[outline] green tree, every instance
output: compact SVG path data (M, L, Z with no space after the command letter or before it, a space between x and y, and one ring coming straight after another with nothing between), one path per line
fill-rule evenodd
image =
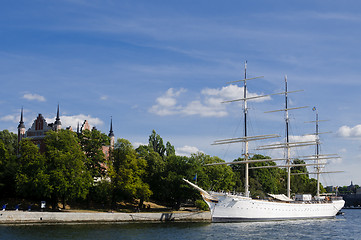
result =
M2 165L6 160L7 158L8 160L9 156L7 149L6 150L4 142L0 139L0 165Z
M16 155L17 151L18 144L17 140L18 142L17 134L12 133L7 130L2 130L4 131L0 131L0 138L3 142L6 149L9 155Z
M6 185L5 180L5 167L6 163L9 158L9 155L7 150L5 147L5 146L4 142L0 139L0 190L2 193Z
M291 178L291 189L293 193L301 193L299 194L305 193L309 193L308 190L310 181L309 177L307 173L308 173L306 166L293 166L295 167L291 167L291 173L298 174L296 175L292 175ZM304 164L306 163L302 160L295 159L293 162L293 164Z
M153 193L152 198L156 200L160 200L162 197L163 183L162 178L164 174L165 170L165 162L163 158L156 152L151 147L144 145L140 145L136 150L138 157L143 159L146 161L147 165L145 172L142 176L142 180L146 183L149 184L150 189Z
M85 166L86 157L80 146L76 133L69 130L60 130L59 132L49 131L45 139L46 147L45 155L46 159L47 172L49 175L49 183L51 190L52 205L55 208L60 198L63 202L63 207L65 207L65 201L78 198L84 199L87 195L92 184L93 180L90 173Z
M86 166L92 177L94 178L105 177L105 155L103 152L103 146L109 145L110 141L109 137L105 134L93 128L90 132L88 129L82 131L82 132L79 136L81 146L87 157Z
M138 155L129 141L125 139L118 139L115 144L113 152L111 158L111 163L109 169L109 175L111 180L113 195L112 203L114 206L117 201L128 200L140 199L140 206L142 206L144 201L148 199L152 193L150 189L148 184L142 181L142 175L144 175L147 164L145 159L138 157Z
M195 194L194 190L190 188L183 180L183 178L189 179L193 177L195 173L194 163L190 162L188 157L172 155L166 158L165 171L162 180L161 200L168 205L172 205L174 209L179 209L182 202L183 202L191 196Z
M262 188L258 190L262 190L263 194L260 194L264 197L266 193L279 193L281 182L280 183L281 175L279 169L280 168L261 168L263 169L259 169L251 170L250 173L251 177L255 179L256 181L260 183L261 187ZM265 162L261 162L250 164L250 167L269 166L276 166L276 164L270 157L257 154L252 157L251 160L256 159L269 159L270 161Z
M249 189L252 197L265 197L267 193L284 193L285 189L284 186L285 180L284 182L285 173L283 169L277 168L262 168L260 169L254 169L249 171ZM244 192L245 164L233 164L232 168L236 175L236 191ZM270 157L257 154L250 158L250 160L263 159L269 159L270 161L254 163L249 164L250 167L269 166L275 166L276 164ZM239 158L234 161L243 161L243 158Z
M199 185L203 188L208 190L219 191L223 190L224 191L233 191L235 186L234 179L235 175L230 166L226 165L216 165L206 166L206 164L220 163L225 161L217 157L212 157L203 153L198 152L200 153L194 154L190 157L189 161L193 163L194 174L197 174L197 180Z
M175 149L173 145L172 146L170 142L167 142L166 145L166 156L170 156L175 155Z
M19 159L19 165L18 170L16 174L16 188L18 193L22 196L28 198L41 199L50 197L52 191L52 187L49 182L50 178L49 174L47 170L46 160L43 154L39 153L39 149L31 140L27 139L23 139L20 144L20 152L21 156Z
M3 196L12 197L16 196L16 187L15 180L17 168L17 150L18 146L17 139L17 135L7 130L2 130L4 131L0 131L0 141L3 143L0 143L0 191Z
M155 130L153 130L151 135L149 137L149 144L148 146L150 147L162 157L163 157L166 150L166 148L163 143L163 139L157 134Z

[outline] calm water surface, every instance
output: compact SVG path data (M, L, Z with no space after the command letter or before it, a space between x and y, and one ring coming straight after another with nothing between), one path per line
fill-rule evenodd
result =
M165 240L190 239L194 240L201 239L222 239L226 240L241 239L361 239L361 210L344 210L345 216L337 216L336 219L320 220L307 220L253 223L150 223L128 223L106 224L75 224L35 225L0 225L0 240L9 239L23 240L38 239L103 239L135 239L150 239Z

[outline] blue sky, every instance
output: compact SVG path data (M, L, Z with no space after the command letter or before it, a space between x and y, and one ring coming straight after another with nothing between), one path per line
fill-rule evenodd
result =
M317 107L321 119L330 120L320 125L321 131L333 131L321 137L323 153L338 153L342 158L327 166L328 170L344 170L344 173L325 176L321 179L324 185L349 185L351 181L361 185L361 112L359 107L361 83L360 79L361 71L361 17L359 1L278 1L116 1L104 0L100 1L71 0L65 1L22 1L2 2L0 14L0 128L16 132L21 107L24 107L25 124L28 129L39 112L50 121L55 118L57 106L59 102L63 126L75 126L86 119L100 130L107 133L111 116L116 137L129 139L135 146L146 142L153 129L176 147L178 154L200 151L229 161L239 156L241 145L229 146L210 146L213 140L243 135L240 125L241 107L240 103L218 104L223 100L233 98L241 93L242 87L225 83L243 78L244 72L244 61L248 61L248 77L265 76L248 82L250 94L276 93L283 90L285 74L288 76L289 90L305 90L291 95L290 102L291 107L312 106L291 113L292 132L296 139L308 139L302 135L314 132L314 125L304 122L314 120L313 106ZM250 134L284 134L283 113L263 114L264 111L283 108L283 99L278 95L261 101L250 102ZM312 154L314 149L308 148L294 154ZM263 153L279 157L279 152Z

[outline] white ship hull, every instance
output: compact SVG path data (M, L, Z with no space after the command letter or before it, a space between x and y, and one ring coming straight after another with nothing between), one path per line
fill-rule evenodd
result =
M213 222L223 222L246 221L261 221L284 220L300 219L325 218L333 218L344 205L344 200L340 199L330 201L316 202L304 202L300 201L294 202L289 202L273 201L253 199L236 195L224 194L219 193L219 194L209 194L213 200L202 194L204 199L210 208Z

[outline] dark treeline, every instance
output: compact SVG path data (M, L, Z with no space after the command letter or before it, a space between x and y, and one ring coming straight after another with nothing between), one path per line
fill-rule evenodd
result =
M109 153L109 158L105 157L102 148L110 144L109 137L95 129L91 129L78 134L69 130L50 131L46 134L45 141L46 147L44 152L40 153L38 147L29 139L23 139L18 146L17 135L6 130L0 131L0 191L2 199L9 198L26 199L30 201L38 201L45 200L51 203L53 209L57 209L58 203L67 204L75 203L84 208L99 207L117 209L120 202L133 202L138 199L140 209L144 201L150 200L177 209L186 201L200 199L198 192L189 187L182 179L196 179L199 186L207 190L220 191L240 192L244 191L244 164L239 164L230 166L226 165L204 166L210 163L225 162L221 159L201 153L194 154L189 157L175 155L175 148L168 142L164 145L163 140L154 130L149 137L149 145L142 145L135 149L127 139L118 139ZM250 190L253 197L265 197L267 193L286 193L286 170L279 168L266 168L250 171ZM291 188L294 193L316 193L316 180L309 178L308 174L292 176L292 184ZM276 165L268 156L256 155L252 159L265 158L270 160L266 162L250 164L251 166ZM292 172L307 172L306 167L292 168Z

